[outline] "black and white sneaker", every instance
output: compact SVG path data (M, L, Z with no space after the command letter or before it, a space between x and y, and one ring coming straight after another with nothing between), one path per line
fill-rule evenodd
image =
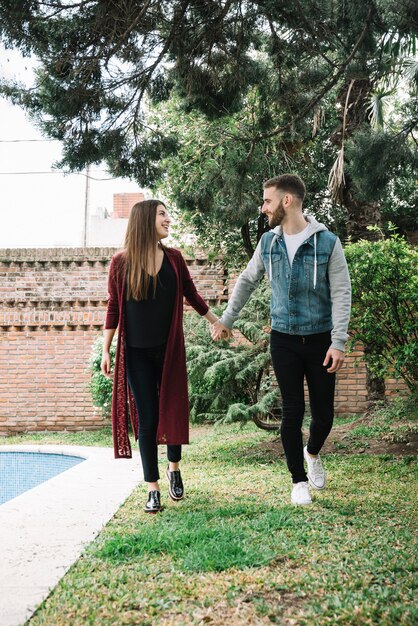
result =
M160 492L157 490L152 490L148 492L148 499L146 504L143 510L148 513L156 513L162 509L160 498Z
M182 480L180 470L170 471L167 467L166 474L167 478L169 487L169 494L172 499L176 501L183 499L184 495L184 489Z

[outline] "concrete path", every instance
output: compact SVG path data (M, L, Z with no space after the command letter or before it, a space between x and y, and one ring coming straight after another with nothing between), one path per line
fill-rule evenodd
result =
M21 451L58 453L86 457L85 461L0 506L0 626L19 626L25 623L87 546L111 518L143 477L138 452L130 459L114 459L112 449L80 446L24 445L6 446L0 445L0 451Z

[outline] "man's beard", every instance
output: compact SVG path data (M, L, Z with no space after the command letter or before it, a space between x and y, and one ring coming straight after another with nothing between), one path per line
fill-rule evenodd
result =
M269 222L269 227L274 228L282 223L283 219L285 216L285 212L283 206L283 200L281 199L278 206L274 212L271 217L271 219Z

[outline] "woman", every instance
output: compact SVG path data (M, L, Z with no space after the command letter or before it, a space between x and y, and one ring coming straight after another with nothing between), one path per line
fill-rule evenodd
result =
M115 458L128 458L132 456L128 433L128 407L133 430L139 445L145 480L148 484L148 498L144 510L151 513L161 510L157 448L158 443L166 444L169 464L166 473L169 485L169 494L173 500L183 499L184 491L179 465L181 458L181 445L189 442L187 380L183 326L183 295L195 310L212 324L218 320L197 292L181 253L177 250L163 246L162 240L168 236L170 220L165 204L158 200L147 200L133 205L126 233L124 250L113 257L110 265L108 286L109 296L104 336L103 356L101 366L104 375L110 376L110 347L116 328L118 333L115 367L113 378L112 424Z

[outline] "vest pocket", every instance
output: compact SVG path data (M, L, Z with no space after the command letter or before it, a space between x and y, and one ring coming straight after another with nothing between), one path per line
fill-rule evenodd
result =
M316 281L316 288L320 288L324 285L324 281L328 282L327 272L329 259L328 255L321 254L317 256ZM315 259L314 255L304 257L304 271L305 277L308 282L308 288L312 287L314 282L315 264Z
M271 255L271 264L272 276L275 277L279 276L280 272L280 265L282 262L282 251L275 246L274 245ZM266 269L266 272L270 279L270 255L268 250L262 253L263 262Z

